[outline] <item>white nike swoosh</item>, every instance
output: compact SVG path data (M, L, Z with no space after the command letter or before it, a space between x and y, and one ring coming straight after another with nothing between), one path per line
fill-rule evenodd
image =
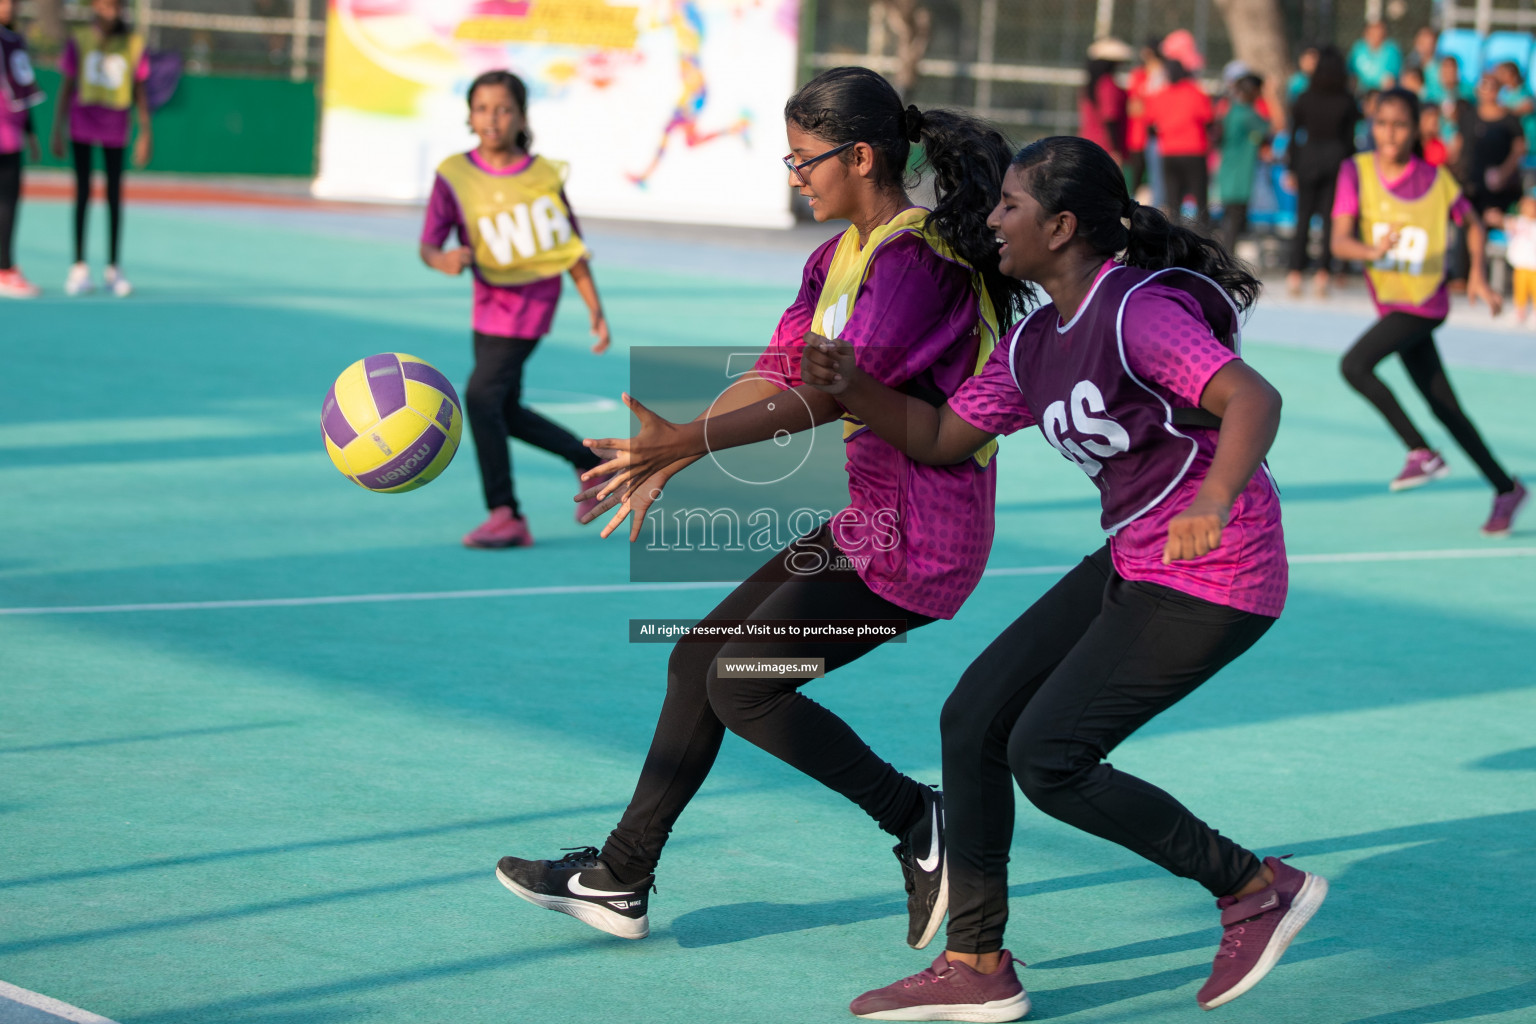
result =
M925 872L931 872L937 869L940 859L940 832L939 805L936 800L933 805L933 818L931 828L931 846L928 855L917 862L917 866Z
M572 894L591 897L610 897L635 895L631 892L611 892L587 887L581 883L579 873L571 875L567 882L567 887Z

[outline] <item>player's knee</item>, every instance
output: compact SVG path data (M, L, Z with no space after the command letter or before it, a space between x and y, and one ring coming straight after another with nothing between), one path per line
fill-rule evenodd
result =
M734 677L720 674L717 669L712 669L707 676L707 691L710 706L719 720L731 731L741 734L769 712L782 691L772 680Z
M1036 807L1048 814L1059 816L1054 809L1097 761L1071 756L1066 742L1033 731L1027 727L1016 728L1010 737L1008 748L1008 760L1011 771L1025 796Z
M985 713L985 704L978 700L974 687L967 684L974 682L975 666L971 667L964 674L942 707L940 719L940 729L943 746L947 750L963 750L981 744L989 723L989 718Z

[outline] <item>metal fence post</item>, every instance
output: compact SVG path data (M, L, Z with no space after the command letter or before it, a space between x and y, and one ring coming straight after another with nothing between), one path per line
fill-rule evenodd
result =
M977 76L975 86L974 105L985 117L992 106L992 90L993 82L990 71L995 59L995 43L998 9L998 0L982 0L978 30L977 63L988 69L986 74Z
M293 17L293 39L291 49L292 64L291 79L297 83L308 79L308 69L310 34L311 0L294 0Z

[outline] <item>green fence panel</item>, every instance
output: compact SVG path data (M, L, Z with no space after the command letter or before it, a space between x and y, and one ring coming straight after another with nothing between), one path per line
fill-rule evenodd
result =
M172 99L153 116L154 152L148 170L179 173L313 176L315 169L319 96L316 83L267 78L183 76ZM43 145L44 166L64 166L68 161L53 158L47 147L60 83L58 71L38 69L38 80L50 99L33 110L33 121Z

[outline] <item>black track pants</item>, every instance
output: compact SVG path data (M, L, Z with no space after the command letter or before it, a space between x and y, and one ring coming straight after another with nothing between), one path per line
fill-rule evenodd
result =
M106 194L109 217L109 264L115 266L119 261L125 148L101 146L106 180ZM75 245L75 262L83 262L85 258L86 223L91 192L92 145L73 141L72 150L75 179L74 239Z

